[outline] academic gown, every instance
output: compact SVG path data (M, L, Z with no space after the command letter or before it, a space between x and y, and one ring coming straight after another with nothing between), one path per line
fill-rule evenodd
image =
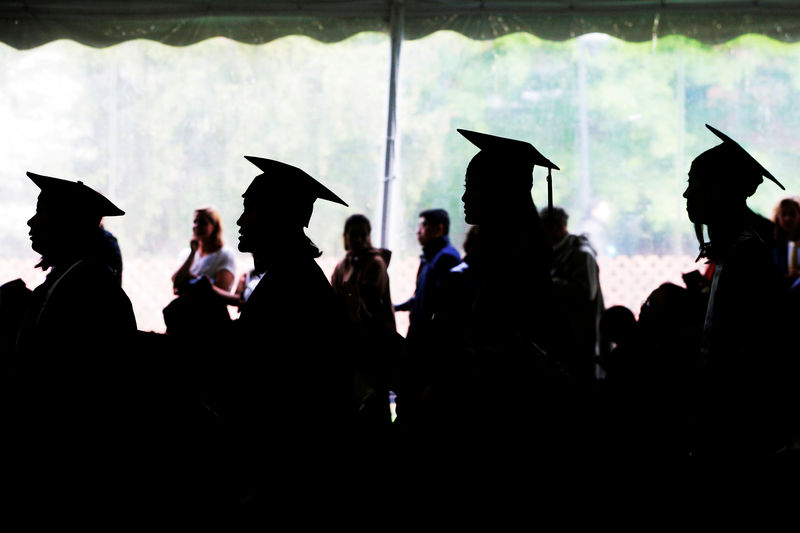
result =
M88 429L94 428L99 419L108 416L109 411L121 408L116 402L126 401L120 387L127 386L128 345L137 327L130 301L111 271L101 264L88 261L77 261L64 270L54 269L43 283L35 289L18 337L14 374L19 384L26 389L20 394L29 401L24 408L56 425L86 425Z
M133 476L144 453L139 443L147 437L143 431L151 414L142 382L141 368L131 362L130 344L137 327L131 304L113 272L101 263L90 260L79 260L65 268L54 268L43 283L34 290L18 336L15 358L11 366L7 418L12 420L7 440L16 455L12 474L4 479L8 482L33 487L33 492L18 491L17 496L24 502L67 502L75 509L84 504L95 505L101 500L129 499L130 495L122 496L120 490L138 485Z
M349 428L353 389L352 363L341 348L344 319L329 282L313 258L285 256L278 264L270 265L242 309L240 318L233 323L234 350L230 353L218 405L221 416L234 440L248 492L258 493L275 484L291 484L318 477L321 471L334 462Z
M785 316L781 311L784 302L781 295L779 275L769 256L769 249L752 229L745 227L731 235L727 242L715 242L717 264L714 272L703 334L702 354L705 365L705 418L700 426L702 452L715 457L731 455L744 456L764 454L773 451L783 436L786 415L784 407L787 403L787 380L791 379L792 353L782 342L788 325L783 323Z

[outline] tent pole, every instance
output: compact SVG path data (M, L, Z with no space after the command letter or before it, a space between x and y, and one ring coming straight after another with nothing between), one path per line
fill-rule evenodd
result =
M382 193L381 236L381 248L388 248L389 223L391 199L391 190L392 182L395 178L394 166L397 129L396 116L397 91L400 54L404 31L404 24L405 8L403 0L392 0L390 21L391 31L391 45L389 91L387 129L385 156L385 162Z

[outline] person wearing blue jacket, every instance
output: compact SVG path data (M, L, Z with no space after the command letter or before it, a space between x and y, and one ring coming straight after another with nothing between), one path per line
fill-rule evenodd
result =
M397 422L403 427L416 429L426 424L426 396L438 358L437 349L439 343L434 337L433 319L439 305L442 291L442 283L449 271L461 262L460 254L451 244L448 236L450 223L448 213L443 209L430 209L420 213L417 237L423 251L417 276L415 293L412 298L395 307L395 311L409 311L409 326L404 349L399 361L396 404Z
M409 311L409 324L408 337L416 334L415 330L420 329L424 330L431 321L436 310L437 302L437 296L442 280L449 270L461 262L461 258L457 249L450 244L449 235L450 220L446 209L432 209L421 212L417 234L418 241L422 247L423 252L420 257L420 264L417 275L415 294L411 298L401 304L395 306L395 311Z

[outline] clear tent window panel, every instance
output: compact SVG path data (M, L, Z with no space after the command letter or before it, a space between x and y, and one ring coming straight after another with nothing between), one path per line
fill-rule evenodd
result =
M412 264L420 249L413 238L418 212L431 207L447 208L453 220L451 238L460 247L466 231L460 199L466 166L476 149L455 131L460 127L529 141L563 170L554 172L554 203L568 211L570 232L588 233L599 254L607 283L621 285L606 300L607 305L628 304L636 313L644 298L663 281L680 282L681 273L704 265L692 263L698 247L682 198L691 159L720 141L704 127L707 122L732 136L750 151L787 187L786 193L767 181L747 203L756 211L771 219L774 206L800 185L794 171L800 163L794 134L799 118L792 112L797 94L800 47L757 36L744 36L724 44L707 45L676 35L642 43L629 43L600 33L556 43L520 33L485 41L470 40L454 32L441 32L404 43L399 111L400 155L391 242L397 252L396 265ZM546 169L535 168L533 198L539 209L547 206ZM641 283L630 283L631 274L641 276Z
M285 37L257 47L217 37L180 49L141 39L98 50L62 39L24 52L0 44L4 90L0 103L7 122L2 132L6 169L0 184L4 254L0 281L21 277L34 286L41 275L32 269L37 260L28 243L26 221L33 212L37 190L25 176L25 170L83 181L106 193L128 213L105 223L119 239L125 262L124 286L132 299L142 329L163 329L161 310L172 297L169 278L187 247L193 209L213 204L222 212L226 243L234 247L242 192L258 171L241 156L256 155L289 161L321 179L352 206L348 209L319 201L308 234L325 252L320 262L328 273L343 254L341 233L346 216L359 212L371 218L375 245L380 224L390 57L389 35L373 31L328 45L305 37ZM786 193L766 182L748 203L767 218L781 197L797 192L796 114L792 111L800 82L798 46L751 35L711 46L681 36L633 44L599 33L555 43L519 32L491 40L472 40L456 32L442 31L403 43L398 108L397 180L393 184L389 246L395 252L390 268L394 301L402 301L413 293L419 250L414 234L420 210L442 206L450 212L454 245L461 247L466 229L460 200L466 165L476 149L454 130L461 127L528 140L563 169L554 173L554 201L570 212L570 231L589 234L599 253L605 282L638 287L606 300L635 309L656 285L692 267L697 246L681 198L691 158L718 142L703 126L709 122L739 141L788 187ZM540 208L546 206L545 170L535 169L533 197ZM240 253L240 272L247 268L249 258ZM614 272L627 275L614 282Z
M106 219L105 226L118 237L124 260L123 285L133 302L140 329L164 330L161 311L172 297L170 277L188 248L194 209L211 205L222 213L224 243L236 250L238 217L242 209L242 193L259 170L242 157L252 155L280 160L300 167L323 182L351 205L350 209L318 202L307 234L324 250L327 263L343 254L342 229L345 218L356 211L375 217L380 211L389 48L387 35L367 32L334 44L325 44L306 37L286 37L258 47L216 37L182 49L139 39L99 50L67 41L58 41L24 52L0 44L4 87L0 103L6 122L1 134L6 170L0 186L4 251L2 281L21 277L34 287L42 275L32 269L37 259L28 242L26 221L34 212L38 189L24 176L27 171L82 181L106 194L127 213L123 217ZM247 269L251 258L238 253L238 274Z

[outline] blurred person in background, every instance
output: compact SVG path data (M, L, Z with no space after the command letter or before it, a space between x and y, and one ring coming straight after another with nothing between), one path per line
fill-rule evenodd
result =
M564 342L569 341L573 346L570 354L564 357L569 372L577 379L583 382L594 380L596 373L596 359L599 354L597 341L599 322L604 309L603 295L600 284L596 252L585 234L579 235L569 233L567 225L569 217L564 208L554 207L551 215L546 208L540 211L540 216L544 230L553 248L553 263L550 271L553 283L554 300L561 309L561 314L568 322L569 337Z
M798 261L798 246L800 239L800 202L797 197L783 198L775 208L773 216L774 228L774 240L773 257L777 266L786 278L789 285L793 284L800 275L800 261Z
M441 282L446 273L461 262L461 257L457 249L451 245L449 238L450 219L446 209L429 209L420 213L419 223L416 235L423 252L420 258L420 264L417 275L415 294L411 298L402 303L395 306L395 311L409 311L409 327L408 336L413 336L416 330L423 334L430 322L436 309L438 293Z
M231 292L236 270L233 251L223 245L221 217L215 209L208 207L195 210L189 252L184 261L172 277L173 291L177 296L163 311L167 332L173 334L204 335L209 327L219 330L224 327L231 319L226 305L237 299Z
M395 306L395 311L409 311L409 326L398 370L398 386L396 404L397 421L402 427L417 426L424 415L424 403L434 364L442 348L434 346L433 331L433 317L438 308L442 294L442 282L449 271L461 262L460 254L450 242L449 237L450 219L446 209L430 209L421 212L417 232L417 239L422 248L414 295L406 301Z
M387 268L392 255L390 250L374 248L371 242L371 224L365 215L357 214L349 217L345 223L343 236L346 255L336 266L332 274L331 283L337 295L345 301L348 318L351 323L374 322L391 331L395 330L394 310L391 303L388 272Z
M234 255L231 249L224 246L222 235L222 226L220 214L212 207L197 209L194 213L190 250L183 263L172 276L174 293L179 294L186 286L199 278L208 277L216 292L225 295L229 294L234 283L236 270Z
M370 241L371 226L369 220L363 214L354 214L345 221L343 236L346 255L336 266L331 276L331 285L341 304L352 332L351 339L357 344L353 348L355 352L356 402L360 420L371 427L388 425L391 421L389 397L390 381L390 371L400 345L401 337L397 334L387 269L391 256L390 250L375 248Z

